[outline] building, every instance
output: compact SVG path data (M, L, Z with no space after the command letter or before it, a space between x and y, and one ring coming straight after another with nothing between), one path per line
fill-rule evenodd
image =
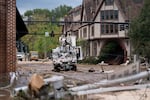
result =
M109 55L109 63L113 64L114 61L116 64L125 62L127 58L131 56L131 45L130 40L128 36L129 25L128 22L129 22L133 19L139 15L143 5L144 0L83 0L81 12L81 19L80 19L82 23L79 24L77 33L75 34L77 35L79 40L83 40L87 42L87 44L84 50L84 57L89 56L99 56L103 48L107 46L107 45L111 43L115 44L114 48L115 52L107 52L107 55ZM71 23L67 25L69 25L72 27L74 26ZM69 13L69 15L67 17L71 15ZM70 30L68 27L68 31ZM88 23L83 23L86 22Z
M69 10L68 16L65 16L64 20L68 22L72 21L70 22L76 22L81 21L81 12L82 6L81 5L75 8L70 11ZM78 33L80 25L80 23L65 23L64 26L64 30L62 30L66 33L71 34L77 36L77 38L79 38Z
M11 71L15 71L16 67L16 0L1 0L0 3L0 73L10 72Z
M21 17L19 13L16 9L16 0L1 0L0 3L0 74L1 76L6 73L11 72L15 72L16 70L16 40L18 40L23 36L28 33L28 32ZM0 77L0 82L4 82L1 79Z

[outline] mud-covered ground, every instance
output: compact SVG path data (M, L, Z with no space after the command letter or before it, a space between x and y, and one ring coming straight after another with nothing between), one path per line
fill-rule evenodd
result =
M15 87L19 87L22 86L27 85L30 79L30 76L35 73L42 75L44 78L48 78L52 76L53 75L60 75L65 77L65 82L71 83L75 86L88 83L92 83L100 81L107 78L107 74L105 73L101 72L104 70L104 72L106 71L110 71L116 72L123 69L126 66L116 65L111 66L109 65L103 65L105 66L98 65L78 64L77 67L77 71L69 71L53 72L52 70L53 68L52 61L48 60L50 61L19 61L17 66L17 70L19 73L19 77ZM86 95L86 98L83 100L150 100L150 89L146 88L147 89L129 91L113 92L106 93L100 94ZM89 69L93 69L95 71L93 72L89 72Z

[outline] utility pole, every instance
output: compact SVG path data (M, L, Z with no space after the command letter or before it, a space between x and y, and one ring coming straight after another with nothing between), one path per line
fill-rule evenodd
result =
M49 32L45 32L45 45L44 48L45 46L44 51L44 57L46 60L47 56L47 39L46 38L49 37Z

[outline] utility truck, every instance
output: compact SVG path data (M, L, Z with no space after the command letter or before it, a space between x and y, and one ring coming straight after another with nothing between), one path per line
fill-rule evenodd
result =
M75 36L67 35L69 36L63 35L62 34L59 38L59 40L60 46L59 46L52 50L52 59L54 67L54 71L67 71L71 70L76 71L77 69L77 65L76 67L77 61L78 60L82 60L82 51L81 46L76 46L76 38Z

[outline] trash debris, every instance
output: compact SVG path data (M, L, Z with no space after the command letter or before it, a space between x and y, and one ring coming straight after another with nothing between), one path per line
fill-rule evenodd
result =
M37 92L38 92L39 89L44 85L44 81L42 77L41 76L37 74L33 74L31 77L31 79L29 83L29 88L30 86L31 90L33 90Z
M105 61L100 61L102 62L97 64L102 65L108 65L110 64L103 62Z
M87 71L90 72L95 72L94 68L91 68Z
M128 66L126 65L129 65L130 61L128 60L126 60L126 62L120 65Z

